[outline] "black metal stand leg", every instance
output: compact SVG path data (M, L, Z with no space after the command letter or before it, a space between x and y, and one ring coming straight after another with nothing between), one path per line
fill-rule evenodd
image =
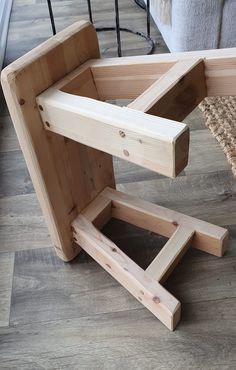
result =
M48 8L50 17L52 30L54 36L56 34L56 30L54 18L52 7L51 2L51 0L47 0Z
M95 29L99 32L106 31L111 31L115 30L116 31L117 43L117 52L119 57L122 57L121 40L120 31L131 33L139 36L143 38L148 42L150 46L149 50L147 54L152 54L155 47L155 42L151 39L150 34L150 0L146 0L146 7L142 6L139 3L140 0L135 0L136 3L144 9L146 8L147 14L147 35L141 32L135 31L125 28L120 27L119 16L119 7L118 0L114 0L115 2L115 15L116 27L100 27ZM57 34L56 33L56 30L53 12L52 7L51 0L47 0L48 7L50 18L53 35ZM91 0L87 0L88 10L90 22L93 23Z
M92 13L91 2L90 0L87 0L88 10L90 22L93 23Z
M146 0L146 5L147 21L147 35L149 39L150 37L150 0Z
M122 56L121 47L120 29L119 16L119 11L118 0L115 0L115 11L116 27L117 44L117 52L119 57L121 57Z

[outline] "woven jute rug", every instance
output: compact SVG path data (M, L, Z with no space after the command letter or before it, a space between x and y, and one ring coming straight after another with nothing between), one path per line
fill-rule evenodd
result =
M219 143L223 150L231 166L234 177L236 177L236 97L229 96L227 97L210 97L206 98L200 103L199 107L205 116L206 120L206 125L210 130Z

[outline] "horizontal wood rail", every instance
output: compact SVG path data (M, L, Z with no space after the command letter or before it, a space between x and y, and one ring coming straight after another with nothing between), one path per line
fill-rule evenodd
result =
M146 113L175 120L182 121L207 95L205 80L204 65L202 59L192 59L190 60L182 60L173 65L169 70L131 103L128 105L130 108L142 111Z
M145 227L145 229L170 238L173 234L178 226L184 226L195 231L192 241L192 246L203 251L214 255L220 257L224 254L225 250L228 233L226 229L198 219L183 214L129 195L119 192L110 188L106 188L102 194L112 201L112 217L131 223L139 227Z
M116 92L120 92L120 98L124 98L123 92L126 92L126 97L132 94L131 98L135 98L171 68L176 63L180 60L199 59L203 59L205 68L205 76L206 80L207 96L219 96L236 95L236 48L229 48L227 49L208 50L179 53L169 53L146 56L135 56L119 58L110 58L98 60L92 60L88 63L94 76L94 81L98 90L105 100L113 95L114 100Z
M164 282L175 267L179 261L188 249L192 241L195 231L191 228L184 226L179 226L171 237L152 262L145 271L150 275L156 280L160 282Z
M167 176L174 177L184 169L188 161L189 133L188 127L184 124L162 118L156 117L125 107L120 107L96 100L80 96L73 95L60 91L55 88L52 88L38 96L37 101L40 113L46 129L50 131L64 136L96 149L106 152Z
M80 213L72 223L73 234L75 242L91 256L107 271L170 329L174 330L180 318L181 307L180 302L169 293L161 284L175 267L188 248L190 244L205 251L219 256L223 254L228 232L224 229L216 226L181 214L120 192L107 187ZM170 239L145 271L133 261L110 240L99 231L112 217L116 218L169 237ZM211 245L214 240L215 248Z

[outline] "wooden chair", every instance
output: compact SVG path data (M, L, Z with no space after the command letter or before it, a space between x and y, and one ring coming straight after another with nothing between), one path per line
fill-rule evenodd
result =
M163 283L190 245L219 257L224 254L227 230L117 191L113 171L112 154L119 157L170 177L176 177L188 163L189 130L187 125L179 122L194 109L203 98L209 95L227 95L235 93L235 69L236 55L235 50L223 50L108 59L100 59L97 37L93 26L87 22L78 22L64 30L7 67L2 73L2 84L9 109L34 186L47 223L53 244L59 257L65 261L71 261L83 249L170 329L174 329L180 318L181 303L163 287ZM169 238L165 246L145 271L135 263L110 240L99 231L112 217L120 219ZM118 107L107 102L114 99L127 99L134 100L126 107Z

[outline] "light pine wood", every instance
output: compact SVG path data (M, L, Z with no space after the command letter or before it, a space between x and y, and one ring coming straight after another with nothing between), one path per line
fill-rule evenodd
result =
M108 222L111 218L111 208L112 204L111 200L105 197L104 197L102 193L100 193L82 212L83 215L88 221L93 223L98 229L102 229Z
M117 158L114 164L117 184L121 190L183 213L229 228L230 240L223 260L190 248L164 286L182 302L182 318L177 331L171 332L111 277L83 251L71 264L65 264L55 254L35 195L28 181L26 165L19 155L7 157L17 141L12 128L4 137L5 122L1 121L0 149L4 150L0 158L5 170L1 174L1 201L0 249L3 253L12 251L15 256L13 286L9 286L11 298L10 327L0 328L0 349L1 367L8 369L66 368L71 369L86 369L103 368L107 370L115 370L120 368L169 370L169 368L199 370L224 370L235 369L236 358L235 325L236 320L235 227L236 213L235 182L223 153L204 124L204 118L201 113L186 118L192 132L189 163L182 175L173 180ZM11 62L52 35L46 1L14 0L5 63ZM112 219L103 232L145 269L165 242L164 238L121 221ZM88 17L86 1L63 1L52 1L58 31L78 20ZM121 25L146 33L146 13L132 1L119 0ZM114 1L92 2L94 18L97 25L113 24L114 12ZM122 32L122 45L125 55L146 53L146 43L140 42L138 37ZM101 51L104 57L117 55L113 32L99 33ZM157 43L156 54L165 52L164 42L156 28L151 23L151 34ZM0 115L9 115L0 96L1 106Z
M90 221L89 221L81 213L72 224L75 230L74 235L76 242L122 285L170 329L173 331L180 318L180 303L157 282L146 273L126 255L112 242L96 229Z
M109 65L105 64L101 66L95 60L88 63L86 67L90 67L97 89L99 95L101 100L122 99L135 99L160 78L172 67L174 66L175 62L149 63L147 59L143 66L142 62L135 64L135 57L130 64L123 66L123 62L119 65L118 63Z
M139 110L146 113L158 116L181 121L206 97L207 93L205 82L204 64L202 59L193 59L187 60L180 60L161 77L139 96L134 101L128 105L130 108Z
M192 241L192 246L203 251L214 255L220 257L224 254L228 237L228 231L224 228L211 224L166 208L146 201L136 197L119 192L110 188L106 188L103 193L108 199L112 200L113 204L112 209L112 216L127 222L130 222L139 227L144 227L148 230L165 236L170 237L179 225L185 226L195 231L194 237Z
M180 302L177 301L169 306L173 296L168 296L168 291L162 291L160 284L169 276L191 244L195 245L196 247L217 255L221 257L228 232L224 229L177 213L121 193L113 189L105 188L76 218L72 223L72 228L75 242L92 257L159 319L163 323L171 330L175 328L180 319ZM112 217L120 219L130 223L161 234L170 238L166 244L145 271L136 264L126 255L110 240L97 229L102 228ZM218 239L218 250L209 249L208 247L202 248L203 243L209 244L207 239L211 231L215 238L215 244ZM197 235L202 233L205 239L199 241ZM168 217L171 213L174 218L170 221ZM158 283L155 288L154 280ZM159 307L159 303L164 306Z
M215 96L236 95L235 84L236 80L235 65L236 58L235 55L236 51L234 47L229 49L211 50L179 53L163 54L154 55L117 58L109 58L98 60L92 60L85 63L85 65L75 70L70 78L75 78L76 83L76 76L80 74L80 71L89 68L91 71L98 94L101 100L124 99L135 99L158 80L164 76L174 65L180 61L187 64L194 60L202 60L202 67L200 62L200 65L192 75L193 79L200 78L193 82L199 87L198 93L203 96L207 91L207 96ZM73 85L73 93L76 93L77 86ZM203 78L203 71L206 78ZM72 87L68 84L68 88Z
M178 263L180 259L188 249L193 238L195 231L189 227L179 226L174 233L149 266L145 271L156 280L160 282L164 282L168 277Z
M1 75L3 89L9 109L26 162L51 235L52 242L61 258L68 261L78 254L79 250L73 243L70 223L74 218L79 210L85 207L105 186L114 184L112 159L109 155L55 135L44 130L38 110L35 110L36 96L84 62L91 58L99 58L99 51L96 33L93 27L87 22L77 22L30 52L4 69ZM80 163L74 159L79 156L81 159Z
M53 87L37 97L37 101L46 130L59 134L89 146L106 152L159 173L170 177L174 177L186 167L188 160L188 155L189 133L187 126L184 124L145 114L129 108L116 106L88 98L69 94L58 90Z
M45 191L38 192L39 199L44 196L48 203L49 211L47 215L58 236L62 236L59 247L54 243L57 252L62 259L70 261L82 248L171 330L175 328L180 319L181 303L159 284L168 277L190 245L217 256L223 256L228 234L227 230L121 193L111 188L114 184L112 154L169 177L175 177L186 167L188 159L189 130L185 124L170 119L183 120L208 93L205 78L205 64L201 58L184 58L171 64L159 65L159 80L150 86L150 78L146 75L149 87L127 107L116 106L98 100L110 100L125 97L108 95L106 81L119 79L120 69L113 65L99 66L100 60L92 60L94 54L99 54L97 41L94 28L90 24L83 22L61 34L63 40L61 54L71 59L72 46L71 41L77 32L81 41L83 57L70 67L66 65L50 80L46 79L43 90L42 85L29 89L35 68L40 80L40 70L52 61L60 53L57 49L57 36L41 47L41 53L39 57L36 50L3 71L2 78L5 94L18 134L22 139L21 145L25 144L27 149L24 153L32 174L37 174L35 183ZM145 271L99 231L113 217L162 235L171 238ZM99 86L99 77L95 73L101 66L108 75L105 79L105 94ZM86 51L86 44L89 40L94 45L92 50ZM92 187L84 179L91 170L89 179L92 183ZM143 86L135 87L128 99ZM45 153L49 156L51 167L46 162ZM115 70L116 76L109 76L111 69ZM32 124L33 118L37 123L37 131ZM54 205L55 200L60 201L60 208ZM144 68L146 64L141 62L137 68ZM165 70L165 74L160 78L160 69ZM51 168L54 172L55 177L49 175ZM44 141L49 152L44 152ZM44 139L40 142L38 130ZM57 179L58 187L54 189L54 183ZM67 205L72 206L65 212Z
M93 74L95 83L101 97L101 90L104 94L103 99L111 99L111 95L115 100L115 95L118 94L117 98L128 98L135 99L171 68L176 63L180 60L195 59L204 59L207 96L215 96L236 95L236 75L235 68L236 56L235 58L236 48L228 48L230 49L210 50L178 53L164 54L145 56L125 57L120 60L120 58L107 58L99 61L97 60L91 61L89 64ZM135 89L132 88L132 77L136 76L136 82L134 82ZM116 91L114 91L114 83L116 87Z

